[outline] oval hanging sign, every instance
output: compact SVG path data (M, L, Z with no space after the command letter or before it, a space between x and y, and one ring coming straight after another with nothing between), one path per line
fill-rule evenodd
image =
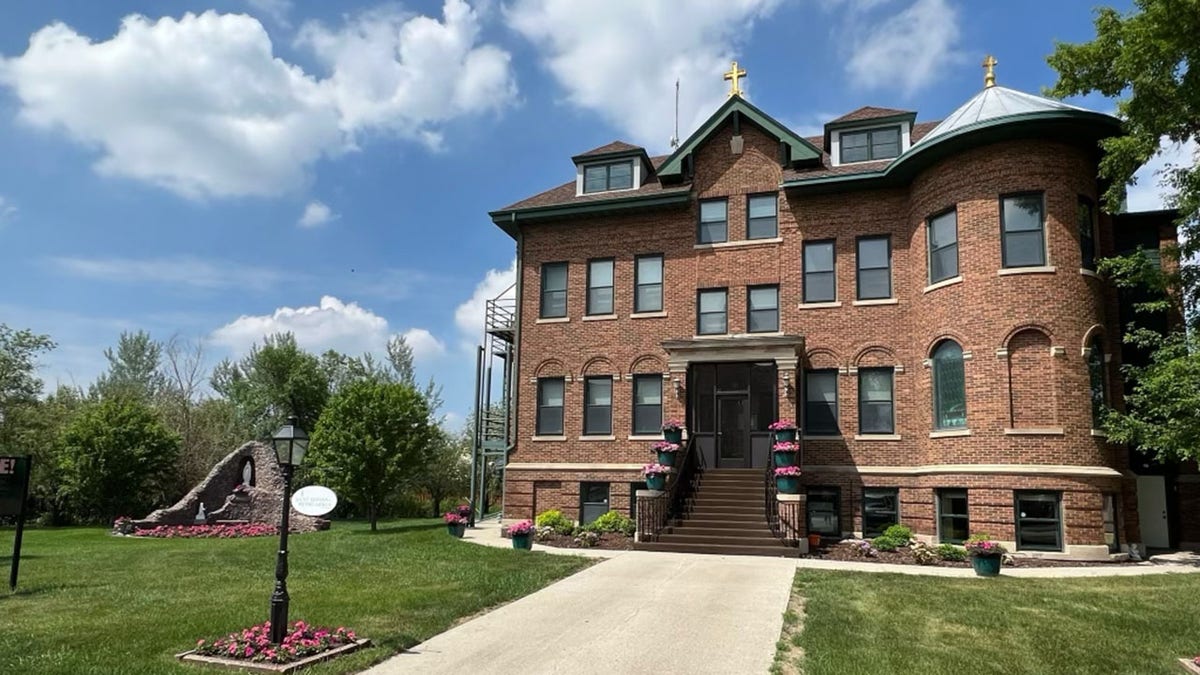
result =
M291 506L299 513L310 516L323 516L333 511L337 504L336 494L328 488L321 486L314 485L301 488L291 496Z

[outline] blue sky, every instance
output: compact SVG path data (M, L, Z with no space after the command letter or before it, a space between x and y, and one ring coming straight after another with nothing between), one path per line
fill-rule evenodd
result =
M489 222L486 212L574 177L569 156L618 138L646 145L651 154L662 153L672 132L673 81L681 79L681 135L685 136L725 99L722 73L734 57L750 72L744 86L748 99L799 132L818 133L822 122L865 104L916 109L920 120L939 119L982 88L982 56L997 55L999 84L1035 93L1055 80L1045 60L1055 40L1082 41L1092 36L1092 1L969 3L950 0L730 0L681 2L532 0L382 3L269 0L47 1L0 7L0 308L0 322L48 333L60 343L41 368L46 381L86 385L105 367L102 352L125 329L204 340L210 361L241 354L265 333L291 329L310 350L380 351L389 334L407 334L418 355L418 371L442 383L452 423L468 413L482 300L511 284L514 244ZM1109 112L1114 104L1093 97L1076 103ZM1134 205L1153 204L1149 186Z

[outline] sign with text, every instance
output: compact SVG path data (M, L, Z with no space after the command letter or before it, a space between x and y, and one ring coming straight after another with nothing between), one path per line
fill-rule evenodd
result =
M337 498L335 493L327 487L313 485L302 488L295 492L291 499L291 505L298 512L305 515L317 517L325 515L333 511L337 504Z
M8 515L13 516L21 514L25 495L29 469L29 462L27 457L14 457L0 456L0 515Z

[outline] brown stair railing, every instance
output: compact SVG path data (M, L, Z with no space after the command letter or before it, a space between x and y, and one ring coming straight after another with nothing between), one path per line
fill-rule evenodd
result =
M673 522L686 516L692 509L694 497L703 469L703 460L696 446L695 437L689 437L672 473L668 475L666 486L659 496L637 499L637 512L638 542L657 541L662 532Z
M787 545L797 546L800 538L800 527L799 518L800 510L798 501L778 501L777 496L777 487L774 474L776 466L773 451L769 451L767 466L764 477L764 507L767 523L773 535Z

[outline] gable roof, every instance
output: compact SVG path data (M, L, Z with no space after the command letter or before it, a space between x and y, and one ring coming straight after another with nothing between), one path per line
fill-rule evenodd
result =
M755 124L765 132L787 145L790 150L790 163L814 162L820 158L821 150L739 96L730 97L721 107L668 157L658 170L659 176L668 180L682 179L685 158L722 126L728 118L738 115Z
M836 124L869 120L879 118L885 118L909 115L916 115L915 111L886 108L871 106L863 106L840 117L829 121L827 124Z
M641 147L619 140L615 140L607 144L592 149L574 156L572 160L578 164L580 160L589 159L594 159L609 156L613 156L645 154L645 150Z

